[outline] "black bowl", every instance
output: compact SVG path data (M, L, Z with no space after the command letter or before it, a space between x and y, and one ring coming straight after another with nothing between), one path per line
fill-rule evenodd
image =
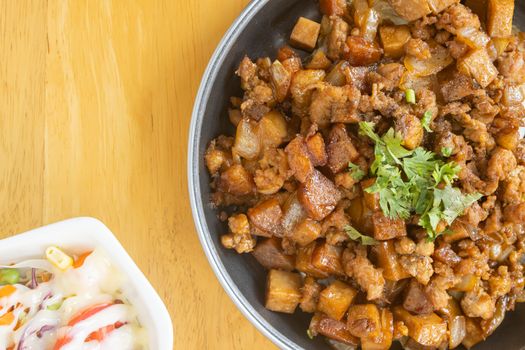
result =
M234 73L244 55L254 58L268 56L274 58L278 48L287 43L290 32L299 16L303 16L314 19L319 19L318 4L313 0L255 0L247 7L223 38L211 60L203 78L195 104L189 137L188 172L190 198L196 227L205 252L221 284L237 306L250 321L264 334L279 347L283 349L331 349L319 336L314 341L308 338L306 332L311 315L298 311L292 316L269 311L264 308L264 297L266 277L265 271L250 254L239 255L230 250L223 249L220 243L219 236L227 231L226 225L218 220L216 211L209 206L210 190L208 185L210 180L204 162L204 154L209 141L220 134L234 132L227 116L230 96L241 96L240 82ZM478 345L476 349L501 349L512 350L525 349L525 338L521 334L525 320L525 305L521 305L516 311L508 313L503 325L486 341ZM518 0L515 23L521 24L525 23L525 2Z

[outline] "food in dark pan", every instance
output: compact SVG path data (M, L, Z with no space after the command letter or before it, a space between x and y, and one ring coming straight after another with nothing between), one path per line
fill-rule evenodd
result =
M407 349L452 349L462 345L469 348L489 337L518 302L525 301L523 268L525 201L525 144L518 135L525 109L525 36L512 28L513 0L466 1L442 0L352 0L320 0L321 22L301 17L290 34L290 42L271 58L244 57L237 71L245 95L232 97L229 118L236 129L235 135L222 135L211 141L204 157L212 179L212 201L228 224L229 232L220 233L223 247L251 255L268 270L265 305L269 310L286 313L303 312L313 314L306 337L324 336L335 346L378 350L389 349L396 340Z

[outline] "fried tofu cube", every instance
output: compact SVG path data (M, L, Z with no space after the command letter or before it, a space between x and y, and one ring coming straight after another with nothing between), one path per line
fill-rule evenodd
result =
M393 317L392 313L387 309L380 309L380 315L381 325L380 334L375 336L361 338L361 346L362 350L386 350L390 349L392 344L393 338L393 332L394 328Z
M301 246L305 246L309 244L315 240L320 237L322 227L320 223L309 218L305 218L297 224L294 228L292 232L288 237L289 238Z
M328 143L327 148L328 160L327 164L330 171L334 174L338 173L344 170L348 169L349 162L355 161L359 156L359 154L347 132L345 125L341 123L338 123L333 126L328 137Z
M458 69L459 71L472 77L476 80L481 87L485 88L498 76L498 70L494 65L485 49L478 49L471 52L458 60Z
M384 278L390 281L397 281L411 277L402 267L398 260L398 256L395 251L394 244L392 240L388 240L386 241L381 241L372 248L377 260L377 266L383 269L383 274Z
M297 192L299 200L310 218L318 221L322 220L332 212L341 198L341 194L333 182L325 176L319 170L314 169L306 179L304 183L301 184Z
M379 309L375 304L363 304L359 305L353 305L348 309L347 326L351 334L362 339L378 336L381 329L381 323Z
M431 8L430 8L427 0L389 0L389 2L398 15L402 17L408 21L413 21L431 13Z
M275 237L272 237L258 242L253 251L252 254L260 264L268 270L275 269L290 271L294 270L295 266L295 256L291 255L284 254L281 244L281 240Z
M386 57L397 58L401 58L404 54L404 48L405 44L409 41L411 37L411 33L409 27L406 25L401 25L397 26L393 25L387 25L379 27L379 34L383 47L384 53Z
M374 238L377 240L387 240L392 239L398 237L402 237L407 235L405 221L401 219L391 219L385 216L381 211L377 211L372 215L373 231Z
M349 36L346 43L349 51L344 52L344 58L349 61L352 66L367 66L375 63L379 61L381 57L382 51L378 44L375 42L371 42L361 37L355 36Z
M446 322L434 313L423 315L413 315L402 307L397 305L393 310L396 321L402 321L407 327L409 336L417 342L425 346L433 347L437 347L442 343L446 336L447 332L447 326Z
M287 136L287 125L286 121L284 117L278 110L273 110L268 113L262 117L263 118L259 121L258 128L259 134L262 140L261 142L265 147L270 148L276 148L281 145L284 140Z
M254 207L248 209L247 214L251 224L259 230L254 232L260 235L269 237L275 235L282 236L282 230L281 220L283 213L277 198L272 198L258 204Z
M300 17L295 26L290 37L290 41L291 45L297 48L306 50L311 51L315 48L320 31L320 24L316 22L306 18Z
M319 269L312 264L312 257L317 244L317 242L315 241L304 247L297 248L296 265L296 269L308 275L318 278L325 278L329 276L329 274Z
M359 346L359 339L355 337L348 331L346 323L341 321L335 320L321 313L316 313L312 318L309 329L313 334L320 334L329 338L350 346L355 347Z
M488 34L492 37L504 37L512 35L512 29L514 10L514 0L488 0L487 25L487 30Z
M255 188L255 186L252 175L240 164L235 164L230 167L225 171L221 174L219 182L219 190L223 192L238 196L247 195L253 192Z
M357 294L356 290L343 282L337 280L332 283L320 293L318 305L318 310L324 313L330 317L338 321L342 319Z
M345 14L346 8L346 1L344 0L320 0L319 3L320 9L322 13L328 16L335 15L341 16Z
M304 182L308 176L314 171L314 167L310 159L310 155L306 144L302 136L297 136L286 146L285 150L290 168L293 172L296 179L300 182Z
M326 242L322 242L317 244L312 256L312 264L317 268L332 275L336 275L343 276L345 275L341 262L342 251L343 251L342 247L334 246Z
M276 270L270 270L267 277L267 286L265 307L272 311L293 314L301 299L301 295L302 279L301 274Z
M324 139L320 133L317 133L307 139L306 142L307 147L310 154L310 158L314 166L324 166L327 162L327 158L328 158L325 145Z

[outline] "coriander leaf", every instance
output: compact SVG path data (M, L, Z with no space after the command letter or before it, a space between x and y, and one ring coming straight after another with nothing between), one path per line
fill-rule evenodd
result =
M463 194L460 189L448 185L443 189L435 189L435 195L439 198L442 203L442 207L443 213L442 218L450 225L458 217L463 214L465 210L482 197L482 195L478 193L466 194L468 195Z
M437 185L443 182L449 185L457 178L457 174L461 171L461 167L454 162L450 162L440 166L440 164L436 163L435 168L432 174L436 185Z
M414 152L412 156L404 159L403 162L403 169L406 174L410 179L416 176L424 177L428 177L434 170L435 156L433 152L427 151L419 146Z
M360 240L362 245L374 245L378 243L374 238L362 234L350 225L348 225L343 228L351 240L358 241Z
M355 179L353 180L359 181L363 179L366 174L365 173L359 166L351 162L350 162L348 166L350 174Z
M402 139L392 128L381 137L374 132L374 124L362 122L360 126L360 134L370 137L375 143L374 153L375 157L370 169L371 174L375 176L375 183L364 190L369 193L377 193L379 197L379 205L384 215L392 219L408 219L414 214L419 215L419 225L427 230L428 240L434 240L444 231L439 227L441 222L449 225L470 206L482 196L478 193L467 195L463 194L460 189L454 188L452 184L461 170L460 166L453 162L446 163L438 158L436 154L421 147L411 150L402 147ZM427 130L431 132L429 126L432 116L431 112L426 112L422 121ZM361 239L359 235L352 231L356 239ZM442 153L452 153L445 149Z
M453 149L449 147L442 147L441 149L441 153L443 156L448 158L449 157L452 155Z
M422 120L421 118L421 123L423 127L426 131L430 133L433 132L431 128L430 129L430 124L432 120L432 112L430 111L426 111L424 114Z
M407 197L403 188L385 188L379 191L380 196L379 201L380 206L384 214L388 217L392 219L397 219L399 218L407 220L410 216L411 202Z
M380 137L374 132L375 124L371 122L359 122L359 134L365 136L367 136L375 142L375 143L382 144L383 142Z
M407 149L402 146L402 138L395 134L394 129L391 128L382 138L385 143L390 156L391 156L396 163L399 163L399 159L409 156L414 152Z
M430 210L432 206L433 202L433 198L432 196L433 194L431 190L425 187L420 187L419 186L420 190L415 200L414 208L416 214L421 215Z

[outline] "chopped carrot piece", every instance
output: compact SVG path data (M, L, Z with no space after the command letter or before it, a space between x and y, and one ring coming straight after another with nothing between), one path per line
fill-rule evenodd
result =
M0 326L5 326L9 325L13 322L15 317L14 318L13 312L9 312L1 316L0 317Z
M53 350L59 350L66 345L71 342L72 339L66 336L59 338L55 344L53 348Z
M73 265L74 268L78 268L82 266L84 264L85 260L92 252L90 252L92 251L81 254L74 262Z
M11 285L7 285L0 288L0 298L7 297L14 293L17 290L16 287L15 287Z

